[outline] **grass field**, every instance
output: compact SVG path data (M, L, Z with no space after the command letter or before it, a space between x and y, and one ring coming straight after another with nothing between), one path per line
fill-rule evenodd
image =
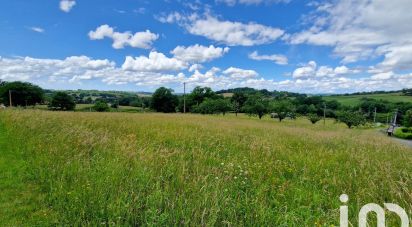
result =
M110 111L113 112L125 112L134 113L143 112L143 109L139 107L125 106L119 106L119 108L117 109L111 108ZM84 112L92 112L94 104L76 104L76 106L75 111ZM45 105L36 105L34 108L34 109L47 110L49 106Z
M348 129L342 125L329 120L325 126L321 123L313 125L304 119L281 122L269 119L260 120L243 116L210 116L171 114L90 113L80 112L53 112L37 110L9 110L0 112L0 167L1 173L0 190L0 226L29 225L145 225L156 226L173 225L210 226L214 225L253 226L339 226L339 197L343 192L349 195L349 214L351 223L357 227L357 214L361 206L371 202L382 204L386 202L398 203L412 216L412 150L396 143L374 130ZM399 220L390 215L387 219L390 227Z
M377 94L359 95L339 96L325 96L322 98L328 101L332 100L336 100L342 104L348 106L355 106L361 102L359 101L363 98L370 98L380 100L384 100L395 103L398 102L412 102L412 96L405 96L401 94L403 93L391 93L387 94Z

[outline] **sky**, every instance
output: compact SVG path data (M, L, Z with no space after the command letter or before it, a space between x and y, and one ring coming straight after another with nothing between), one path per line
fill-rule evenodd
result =
M96 89L100 90L153 91L162 85L181 93L185 81L189 90L197 86L208 86L215 90L242 87L316 94L325 93L345 93L381 90L398 90L412 87L412 0L328 0L324 1L300 0L213 0L207 1L167 0L0 0L0 80L11 81L27 81L48 89Z

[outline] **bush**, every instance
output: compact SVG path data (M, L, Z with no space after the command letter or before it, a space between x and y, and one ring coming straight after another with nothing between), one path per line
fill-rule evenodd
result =
M48 108L54 110L58 110L67 111L74 110L76 105L74 101L73 97L64 92L58 92L54 94L50 103L48 106Z
M403 125L406 127L412 127L412 110L408 110L408 112L407 110L403 118Z
M394 136L399 138L404 139L412 140L412 128L407 128L403 127L401 128L397 128L394 132Z
M309 122L310 120L312 124L316 124L317 122L321 120L321 117L316 114L308 114L308 117L307 115Z
M105 102L100 100L98 102L97 100L93 107L94 110L98 112L108 112L110 109L109 105Z

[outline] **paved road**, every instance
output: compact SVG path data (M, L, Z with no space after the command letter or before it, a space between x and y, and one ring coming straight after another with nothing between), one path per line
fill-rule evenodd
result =
M403 144L411 148L412 148L412 140L407 140L401 139L394 137L390 137L392 138L399 143Z

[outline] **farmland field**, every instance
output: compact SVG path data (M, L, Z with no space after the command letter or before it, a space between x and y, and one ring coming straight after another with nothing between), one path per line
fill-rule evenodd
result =
M405 96L401 94L403 93L389 93L387 94L372 94L358 95L338 96L323 96L323 98L327 101L333 100L337 100L339 102L343 105L350 106L355 106L360 103L362 98L370 98L379 100L383 100L394 103L401 102L412 102L412 96Z
M391 202L398 204L412 215L412 150L394 142L373 129L348 129L343 125L329 121L312 125L305 119L280 122L268 118L260 120L244 116L210 116L174 114L153 114L62 112L53 112L38 110L0 110L0 189L0 226L29 225L156 225L187 225L310 226L339 225L339 196L344 193L349 195L349 216L352 224L357 225L357 214L361 206L372 202L380 204ZM390 215L387 220L390 224L399 221Z

